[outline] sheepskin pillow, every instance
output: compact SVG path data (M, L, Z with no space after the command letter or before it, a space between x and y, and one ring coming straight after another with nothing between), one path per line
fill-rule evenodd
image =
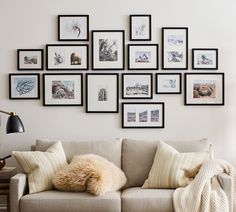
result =
M55 187L59 190L68 191L72 191L87 192L96 195L102 195L108 192L119 190L123 186L125 185L126 181L126 177L122 170L106 159L100 156L92 154L86 154L82 155L74 156L69 166L57 172L53 178L52 182Z

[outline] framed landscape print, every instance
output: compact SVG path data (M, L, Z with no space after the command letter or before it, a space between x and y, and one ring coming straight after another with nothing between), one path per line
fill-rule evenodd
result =
M124 30L109 30L99 31L95 30L97 31L92 31L92 69L95 70L124 70L124 34L125 34Z
M125 99L152 99L153 97L153 88L152 90L153 84L153 75L151 74L122 74L122 98Z
M105 74L86 74L86 112L89 113L117 113L119 112L118 108L119 90L119 75L115 73L113 74L109 74L103 73Z
M43 70L43 65L44 67L43 60L43 49L18 49L17 52L17 69L20 70Z
M83 78L82 74L75 74L69 73L67 74L43 74L43 91L44 95L43 104L45 106L82 106L83 104Z
M156 76L156 94L181 94L182 92L182 74L180 73L157 73Z
M164 128L164 103L162 102L153 102L145 103L135 102L129 103L122 103L122 128Z
M185 105L224 105L224 73L185 73Z
M158 56L159 58L158 51L158 44L128 44L128 69L131 70L157 70L158 68Z
M167 28L162 28L162 69L165 70L187 70L188 68L188 28L184 27L179 28L175 27L171 27Z
M217 70L218 68L218 49L214 48L216 49L196 48L194 49L192 49L192 69L195 70Z
M151 41L151 15L141 15L135 14L137 15L130 15L130 41Z
M61 41L88 41L89 39L89 15L58 15L58 40Z
M38 74L9 74L9 98L12 99L39 99L40 97L40 78L39 80L40 75Z
M47 70L88 70L88 45L74 44L69 45L49 44L50 45L46 45L46 56L47 60L46 67Z

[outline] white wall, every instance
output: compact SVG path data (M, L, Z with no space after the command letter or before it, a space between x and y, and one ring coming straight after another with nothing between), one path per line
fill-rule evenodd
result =
M134 0L121 0L117 1L111 0L66 0L41 0L37 1L27 0L9 0L0 2L0 108L10 111L16 111L24 122L27 133L6 135L5 130L6 115L1 115L0 140L0 157L14 150L21 150L28 149L30 145L34 143L36 138L76 139L93 139L123 137L154 139L152 138L169 139L196 139L206 137L214 144L215 156L229 160L236 166L236 152L235 148L236 136L236 100L235 96L236 86L236 30L235 26L236 14L236 2L232 0L164 0L150 0L146 1ZM225 106L210 107L210 106L199 107L183 106L184 95L154 95L154 101L164 101L166 105L166 116L165 129L121 129L121 114L85 114L85 107L42 107L42 100L8 100L8 73L20 73L16 68L16 48L44 48L46 43L57 43L57 14L90 14L90 29L125 29L127 44L129 39L128 35L129 31L129 15L133 13L152 14L153 42L161 43L161 27L176 26L189 26L189 48L198 47L214 47L219 48L219 72L225 72L226 81ZM7 163L14 164L12 159ZM42 71L41 75L50 71ZM191 62L189 53L189 68Z

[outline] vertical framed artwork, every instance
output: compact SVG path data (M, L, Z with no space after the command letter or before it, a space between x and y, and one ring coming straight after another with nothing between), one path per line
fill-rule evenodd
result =
M86 112L89 113L118 113L119 111L118 98L119 100L119 75L115 73L113 74L103 73L105 74L86 74Z
M9 74L9 98L12 99L39 99L40 97L40 78L39 80L40 75L38 74Z
M58 15L58 40L61 41L88 41L89 39L89 15Z
M188 68L188 28L186 27L180 27L182 28L176 27L169 27L167 28L162 28L162 69L165 70L187 70Z
M130 41L151 41L151 15L139 14L133 14L135 15L130 15Z
M95 30L97 31L92 31L92 69L95 70L124 70L124 38L125 33L124 30Z

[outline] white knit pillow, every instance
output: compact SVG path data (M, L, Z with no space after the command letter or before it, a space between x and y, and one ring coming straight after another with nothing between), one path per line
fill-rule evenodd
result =
M44 152L36 151L27 151L23 152L17 151L13 151L12 155L13 154L18 162L22 168L28 175L28 177L29 193L33 193L52 189L53 186L51 180L52 182L52 176L59 170L63 167L67 165L67 163L63 148L61 142L58 141L58 142L54 144L50 147Z
M210 158L209 152L196 152L180 153L175 149L171 146L161 141L157 144L157 149L152 167L149 173L148 179L145 182L142 188L172 188L183 187L189 184L193 179L197 173L199 169L201 164L206 160Z

